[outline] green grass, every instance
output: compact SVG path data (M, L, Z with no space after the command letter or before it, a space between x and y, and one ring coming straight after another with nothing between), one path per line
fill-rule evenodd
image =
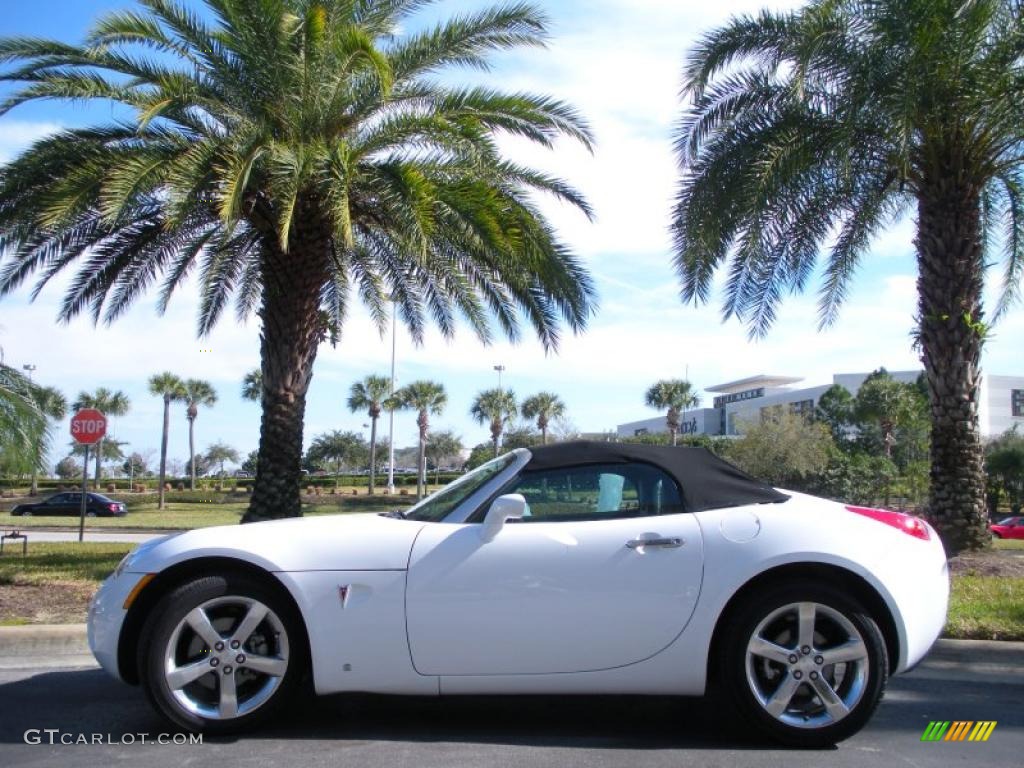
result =
M957 639L1024 640L1024 578L1015 578L967 575L959 575L953 578L949 611L944 636Z
M130 505L128 514L124 517L106 517L86 518L86 528L90 530L107 529L139 529L178 530L223 525L236 524L248 506L246 501L220 503L168 503L162 512L155 503ZM303 505L304 514L311 515L382 511L408 505L407 497L365 497L333 498L329 502L321 499ZM23 529L55 527L78 527L78 516L37 516L29 517L13 516L8 513L0 516L0 527L7 529Z
M0 584L24 583L42 585L70 581L99 582L106 578L116 567L125 554L136 546L130 543L58 543L41 542L29 544L27 556L23 558L18 547L10 556L6 551L0 561Z
M1013 539L1009 540L1005 539L993 539L993 548L999 550L1024 550L1024 540L1020 539Z

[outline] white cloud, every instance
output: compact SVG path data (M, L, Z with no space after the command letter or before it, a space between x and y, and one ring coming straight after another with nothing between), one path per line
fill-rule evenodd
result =
M33 143L51 134L61 130L62 126L53 122L34 122L9 119L5 118L0 121L0 162L7 162Z

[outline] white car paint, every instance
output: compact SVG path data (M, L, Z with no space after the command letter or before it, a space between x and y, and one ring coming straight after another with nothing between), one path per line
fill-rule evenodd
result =
M195 530L146 543L133 552L98 592L89 615L89 638L94 654L110 675L119 676L117 649L125 616L121 603L144 573L155 573L192 558L212 556L239 559L274 574L295 598L310 637L314 681L317 692L368 691L391 693L652 693L697 694L704 693L711 636L724 607L745 583L772 568L798 562L836 565L862 577L880 596L892 615L901 650L893 671L905 670L921 659L937 637L944 622L949 586L945 555L934 530L927 542L821 499L794 493L788 501L678 515L573 523L508 523L486 543L478 535L479 523L462 523L472 511L460 507L445 522L429 523L371 515L332 516ZM626 541L647 534L681 537L686 543L676 549L627 549ZM505 471L466 503L477 505L501 488L510 475Z
M492 542L481 539L478 525L429 524L418 536L411 557L408 576L407 605L409 643L415 668L422 674L459 675L575 673L634 664L665 649L682 632L698 600L703 568L700 530L693 515L678 514L652 518L632 518L585 522L545 522L506 525ZM626 547L627 540L676 536L683 543L676 548Z

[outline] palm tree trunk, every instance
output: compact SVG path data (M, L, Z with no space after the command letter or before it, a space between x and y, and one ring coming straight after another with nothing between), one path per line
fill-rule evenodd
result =
M542 436L542 444L547 446L547 434L548 420L545 414L541 414L538 419L538 427L541 432Z
M417 480L417 498L420 499L425 495L425 471L426 465L425 458L426 438L422 434L419 441L419 450Z
M492 420L490 429L491 430L494 458L498 457L499 453L499 446L502 429L502 425L499 419Z
M96 443L95 450L95 462L94 485L94 490L99 490L101 479L101 465L103 449L103 437Z
M158 492L158 509L164 509L165 505L165 482L169 427L170 396L165 393L164 398L163 427L162 432Z
M419 448L417 478L417 499L422 498L425 494L426 476L425 478L426 466L425 452L426 447L428 428L429 426L427 412L424 410L420 412L418 419L419 435Z
M376 441L377 417L371 417L370 457L369 491L369 495L374 495L375 491L376 454Z
M977 410L980 375L979 364L985 329L981 323L982 251L980 188L965 174L960 153L949 152L932 163L933 167L920 184L918 195L918 234L916 240L921 345L928 386L932 425L929 513L949 553L985 547L990 541L985 509L983 454L979 431Z
M260 317L262 322L261 345L261 368L264 385L257 469L250 506L240 522L245 522L301 516L300 484L305 401L319 344L325 332L320 316L320 291L326 280L330 246L326 227L308 228L293 238L287 255L268 238L262 263L263 289ZM304 212L299 210L295 221L301 221Z
M188 418L189 430L189 444L190 466L190 490L195 490L196 482L196 468L195 461L194 438L194 418Z

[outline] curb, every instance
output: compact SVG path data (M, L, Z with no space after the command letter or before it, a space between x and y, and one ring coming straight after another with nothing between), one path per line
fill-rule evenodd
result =
M927 661L982 662L1000 664L1012 664L1024 666L1024 642L1007 641L939 639L926 658Z
M27 625L0 627L0 657L19 656L31 656L37 654L79 655L83 653L89 653L86 624Z

